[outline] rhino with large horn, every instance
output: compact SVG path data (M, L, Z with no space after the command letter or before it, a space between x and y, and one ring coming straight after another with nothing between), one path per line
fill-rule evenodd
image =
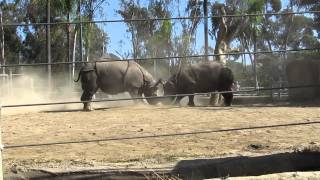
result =
M101 62L97 61L97 62L85 64L80 70L78 79L75 82L79 81L80 78L83 91L83 93L81 97L81 101L90 101L92 97L97 91L99 89L108 94L116 94L124 92L128 92L133 97L142 97L143 94L146 97L156 96L157 86L162 80L155 81L151 74L149 73L142 67L134 61L119 61ZM83 109L87 111L92 110L91 107L90 102L84 102L84 107ZM153 105L157 103L157 99L146 99L148 103Z

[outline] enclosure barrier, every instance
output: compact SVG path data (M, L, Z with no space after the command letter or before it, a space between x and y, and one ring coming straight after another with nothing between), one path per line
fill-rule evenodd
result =
M266 16L275 16L288 15L307 14L320 13L320 11L303 11L299 12L290 12L270 13L261 13L243 14L239 14L235 15L235 14L224 15L204 16L184 17L180 17L160 18L155 18L127 19L107 20L86 21L65 22L60 22L40 23L31 23L25 24L27 23L6 23L0 24L0 27L17 26L34 26L55 25L61 25L76 24L80 24L101 23L110 23L129 22L150 21L154 21L175 20L201 19L214 18L221 18L225 17L230 18L247 17Z
M103 58L109 60L102 60L90 62L86 61L65 62L45 63L22 64L14 64L4 65L0 66L0 68L5 67L9 67L30 66L38 66L55 65L59 65L66 64L64 65L76 64L80 64L80 63L84 64L89 63L104 62L125 61L142 61L161 60L176 59L180 59L184 60L184 58L191 58L208 57L212 57L224 55L235 55L256 54L261 54L280 53L289 52L310 51L319 51L320 49L319 47L315 48L307 48L283 50L264 51L248 52L234 52L215 54L210 54L206 55L204 54L200 55L196 55L176 56L159 57L139 58L134 58L120 59L115 59ZM192 59L195 60L199 60L197 59Z
M320 124L320 119L317 121L313 121L296 123L278 124L274 125L256 126L246 127L234 128L226 129L206 130L202 131L186 132L181 133L161 134L155 135L135 136L131 136L117 137L113 137L98 139L87 140L73 141L69 141L53 142L49 143L27 144L7 145L3 146L3 147L7 149L24 148L29 147L36 147L45 146L58 145L75 144L90 143L99 142L116 141L129 140L153 138L171 137L180 136L195 135L199 134L218 133L223 132L242 131L247 130L262 129L273 128L282 127L297 126L315 124Z
M320 87L320 85L316 84L317 85L310 85L290 86L277 87L263 88L259 88L250 90L224 91L217 92L217 91L205 93L190 93L182 94L166 95L160 96L140 97L123 98L115 99L101 99L86 101L73 101L55 102L43 103L25 104L7 105L3 105L0 107L5 108L27 107L29 106L41 106L54 105L75 104L90 102L101 102L122 101L134 100L151 99L160 99L164 98L173 97L197 95L210 95L228 93L238 93L247 92L268 91L273 90L290 89L305 88L316 87Z
M298 126L314 124L320 124L320 120L315 120L317 121L301 122L284 124L280 124L259 126L244 127L224 129L205 130L199 131L188 132L165 134L138 136L111 137L99 139L85 140L71 141L51 142L47 143L27 144L23 144L3 145L1 140L2 140L0 135L0 147L1 152L0 159L0 179L3 179L2 166L2 154L3 150L7 149L11 149L33 147L48 146L55 145L78 144L83 143L106 142L111 141L115 141L128 140L153 138L170 137L183 136L200 134L217 133L237 131L241 131L257 129L275 128L279 127ZM131 100L144 99L173 97L195 95L206 95L211 94L232 93L262 91L274 90L287 89L306 88L313 87L320 87L320 85L304 85L302 86L290 86L280 87L264 88L260 88L252 90L230 91L215 92L203 93L181 94L161 96L145 97L128 98L114 99L106 99L87 101L78 101L62 102L48 103L28 104L6 105L0 106L0 124L2 123L1 120L2 108L13 108L18 107L37 106L56 105L76 103L91 102L97 102L116 101ZM1 125L0 127L0 133L1 135Z
M56 142L32 144L23 144L3 145L1 137L1 115L3 108L11 108L33 106L38 106L57 105L90 102L122 101L127 100L131 100L173 97L195 95L204 95L226 93L233 93L250 92L274 90L298 88L318 87L319 85L306 85L302 86L273 87L269 88L259 88L252 90L230 91L204 93L182 94L171 95L151 97L121 98L123 99L104 99L88 101L53 102L49 103L26 104L6 105L0 106L0 152L1 150L0 159L0 180L3 180L2 163L2 151L5 149L9 149L30 147L43 146L57 145L81 143L87 143L107 141L115 141L137 139L169 137L191 135L198 134L213 133L248 130L255 129L271 128L280 127L295 126L315 124L319 124L320 121L303 122L297 123L284 124L261 126L220 129L190 132L167 134L150 135L142 136L112 137L100 139L73 141ZM196 19L218 18L227 17L227 18L240 17L270 16L304 14L320 13L320 11L302 11L300 12L268 13L245 14L233 15L206 16L186 17L158 18L143 19L109 20L89 21L67 22L37 23L10 23L0 24L0 27L21 26L29 26L52 25L86 24L91 23L107 23L148 21L178 20L187 19ZM168 59L190 58L214 56L227 55L257 54L262 53L262 54L273 53L293 52L302 51L312 51L316 50L319 51L319 48L307 48L305 49L277 50L271 51L245 52L234 52L218 54L195 55L183 56L161 57L142 58L118 60L111 60L99 61L99 62L122 61L129 61L138 60L143 61L147 60ZM81 63L89 63L86 61L77 61L75 62L67 62L45 63L23 64L17 64L1 65L0 68L23 66L34 66L51 65L68 64L66 65Z

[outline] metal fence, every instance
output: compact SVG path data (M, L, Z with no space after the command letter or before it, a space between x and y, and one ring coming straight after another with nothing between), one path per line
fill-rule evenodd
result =
M87 140L73 141L73 140L62 142L49 142L34 144L23 144L3 145L0 136L1 152L6 149L20 148L27 147L33 147L55 145L63 144L84 143L88 143L104 141L115 141L135 139L154 138L174 136L179 136L199 134L223 132L238 131L253 129L271 128L278 127L295 126L302 125L315 124L319 124L319 121L313 121L305 123L307 122L285 124L281 124L266 126L248 127L242 128L238 128L203 131L197 131L182 133L166 134L162 134L147 136L134 136L109 138L109 137L98 139ZM186 17L166 18L144 19L116 20L87 21L76 22L68 23L64 22L54 23L45 23L23 24L16 23L6 24L0 24L0 27L13 26L47 25L46 26L62 24L104 23L111 23L133 21L170 20L184 19L205 18L210 18L213 16L202 16L198 17ZM258 92L265 91L280 90L294 88L298 88L315 87L320 85L314 84L313 85L301 86L294 86L272 87L238 90L240 91L214 92L210 92L210 94L225 93L241 93ZM66 102L54 102L31 104L13 104L11 105L5 104L0 107L0 119L1 117L1 110L9 108L16 108L30 106L41 106L56 105L78 103L83 103L83 101L72 101ZM223 55L234 55L249 54L249 52L241 52L237 53L211 54L185 56L163 57L140 58L136 59L126 59L127 61L132 60L151 60L176 58L197 57L203 57ZM194 95L208 95L208 93L194 93L192 94L180 94L169 96L146 97L142 98L133 98L111 99L101 99L90 101L91 102L121 101L128 100L142 99L151 98L159 98L183 96ZM214 17L236 17L255 16L278 15L298 14L313 13L319 13L320 11L307 11L303 12L274 13L248 14L216 16ZM2 65L2 68L8 68L22 66L48 66L62 64L89 63L84 61L78 62L62 62L52 63L50 62L46 63L24 64L16 64ZM286 52L305 51L309 51L320 50L317 46L316 48L300 49L284 50L270 51L250 52L250 54L265 53L281 53ZM2 153L0 159L0 167L2 170ZM0 179L4 178L3 177L2 173L0 173ZM0 128L0 135L1 133L1 126Z

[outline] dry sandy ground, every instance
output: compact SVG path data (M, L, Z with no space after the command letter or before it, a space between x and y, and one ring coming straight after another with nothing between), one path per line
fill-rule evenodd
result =
M2 117L2 125L3 141L5 145L27 144L77 140L86 140L115 137L127 137L200 131L244 127L281 124L301 122L320 121L320 107L242 107L238 106L230 107L197 107L193 108L183 107L155 107L143 105L135 106L100 109L92 112L72 111L25 112L21 108L18 114L7 113L5 108ZM4 163L6 171L15 165L25 168L60 168L67 169L81 167L146 167L151 168L171 166L183 159L212 158L231 156L248 155L252 156L292 150L303 145L320 144L320 123L301 126L279 127L275 128L213 133L170 137L101 142L95 143L60 145L11 149L4 149Z
M298 172L280 173L272 174L259 176L255 176L239 177L229 177L228 180L316 180L320 178L320 172L318 171L314 171L316 172ZM221 180L221 178L215 178L213 179L205 179L208 180Z

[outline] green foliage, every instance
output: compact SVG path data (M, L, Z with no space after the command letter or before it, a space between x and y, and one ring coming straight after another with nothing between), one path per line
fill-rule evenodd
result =
M169 20L161 21L154 21L150 20L148 21L144 21L126 22L128 27L127 32L130 32L132 34L132 38L136 41L136 47L137 57L141 57L152 54L156 55L167 54L163 51L166 51L168 46L170 46L170 42L172 30L172 24ZM117 11L124 19L128 19L161 18L170 17L170 13L165 9L162 1L151 1L148 7L142 7L132 1L123 1L121 3L121 9ZM154 54L153 50L158 50Z
M270 0L268 1L272 8L274 12L277 12L281 10L282 5L281 0Z
M204 15L203 12L203 1L188 0L186 11L187 12L189 12L189 17L196 17ZM195 31L200 23L201 21L201 19L199 18L196 18L192 19L192 25L191 23L190 33L193 34L195 33Z
M12 27L5 28L5 42L7 49L5 49L5 56L8 63L17 63L20 53L22 56L21 62L28 63L45 62L47 61L46 52L46 26L36 26L26 26L22 28ZM47 22L46 13L46 1L42 0L16 0L12 3L6 3L4 2L0 3L1 8L8 16L4 19L8 22L42 23ZM68 25L53 25L51 28L51 56L53 62L57 62L66 61L67 57L68 43L67 37L68 29ZM76 11L78 4L78 0L50 0L51 22L55 22L78 21ZM87 47L94 58L102 56L102 46L108 42L108 35L96 25L93 25L91 29L95 35L91 37L87 36L84 38L87 42L91 41L96 42ZM70 44L72 48L74 35L78 28L71 24L69 28L71 39ZM55 71L60 71L61 66L56 66L52 69ZM89 32L88 28L84 25L84 35ZM79 51L77 51L76 56L79 57ZM86 17L82 19L86 19L87 14L82 14ZM9 9L4 7L11 7Z
M312 11L320 11L320 1L318 0L296 0L292 2L299 8ZM313 13L313 19L314 23L313 25L316 30L317 30L318 36L318 40L320 37L320 13Z
M242 51L262 51L320 47L320 16L318 12L311 15L259 16L253 17L224 18L227 29L236 31L228 31L231 35L227 33L225 37L230 37L230 48L237 46ZM128 32L132 37L133 54L137 57L155 57L189 55L194 54L195 33L201 22L201 18L196 18L192 21L188 20L180 20L182 28L181 33L173 34L174 25L178 22L169 20L161 21L144 21L126 22ZM5 39L5 56L8 63L17 63L21 56L22 62L46 62L46 26L28 26L24 27L4 27ZM275 12L292 12L291 8L281 10L281 0L226 0L212 3L209 11L213 16L223 15L222 8L228 14L249 14ZM37 23L46 22L46 0L15 0L13 4L8 1L1 1L0 6L4 14L5 23L14 22ZM152 0L145 6L141 6L138 0L120 0L120 9L116 12L126 19L165 18L178 14L168 9L168 3L175 3L179 1L165 0ZM252 54L252 57L256 56L258 63L257 71L259 80L263 86L269 86L271 81L276 81L283 76L280 68L284 62L293 58L311 57L308 51L293 55L292 53L280 54L275 53L271 56L264 57ZM101 55L103 47L108 43L108 36L97 24L83 25L84 45L92 60ZM51 22L78 21L77 6L78 0L51 0ZM53 62L67 61L67 25L55 25L51 27L52 58ZM252 64L244 65L237 62L229 62L228 66L233 68L238 79L247 79L253 86L254 78ZM101 4L104 0L82 0L82 20L92 20L94 13L98 11ZM203 1L188 0L184 13L191 17L203 15ZM299 0L293 1L293 9L308 10L320 10L320 0ZM212 27L210 36L214 38L221 27L221 17L212 17L211 21ZM75 32L79 30L79 26L70 25L70 42L72 46ZM168 61L157 61L157 66L169 67ZM178 59L171 59L171 67L178 64ZM79 45L77 45L76 57L79 57ZM311 58L319 58L319 54L314 54ZM188 63L192 63L192 59L185 59ZM153 65L153 62L146 62L146 65ZM62 68L58 66L54 71L58 71Z
M247 13L261 13L263 11L265 4L265 0L247 0L248 10L247 8Z
M22 43L17 33L18 29L17 27L3 27L4 35L5 47L4 45L5 57L6 63L18 63L20 50L22 46ZM17 18L11 15L16 11L16 7L11 3L6 3L2 2L1 4L0 2L0 8L3 14L3 23L14 22L16 22ZM0 27L0 37L2 37L2 32ZM1 45L0 43L0 47L2 48Z

